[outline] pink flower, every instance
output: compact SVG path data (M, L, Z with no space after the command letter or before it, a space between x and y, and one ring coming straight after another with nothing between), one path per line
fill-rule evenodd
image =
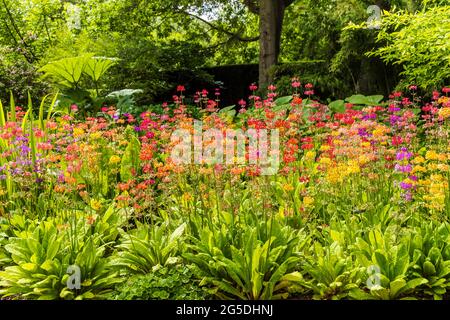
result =
M240 106L244 106L242 107L246 106L246 101L242 99L241 100L240 99L238 103Z
M445 93L450 93L450 87L444 87L443 89L442 87L442 92Z
M313 88L313 84L309 83L308 82L305 86L305 88L309 89Z
M78 111L78 106L76 104L72 104L70 108L71 108L71 110L75 112Z
M409 90L413 91L417 90L417 86L415 85L411 85L410 87L409 85Z
M256 91L258 88L255 83L254 83L250 85L249 88L251 91Z
M432 99L434 100L438 100L440 96L440 93L437 91L433 91L433 95Z
M181 92L185 91L185 87L182 85L178 85L177 87L177 91Z
M271 84L271 85L268 86L268 90L271 91L275 91L276 90L276 86L275 86Z
M301 86L301 83L298 81L293 81L291 84L293 88L297 88Z

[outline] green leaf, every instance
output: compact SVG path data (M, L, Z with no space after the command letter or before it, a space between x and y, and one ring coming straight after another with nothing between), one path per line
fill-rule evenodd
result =
M436 274L436 270L434 265L429 261L425 261L423 265L423 267L424 275L428 277Z
M400 292L406 285L406 281L402 278L401 279L397 279L391 282L390 283L390 294L391 298L396 298L397 296Z
M16 122L16 108L14 98L12 91L10 91L10 113L11 117L10 121L12 122Z
M44 73L44 78L48 77L52 77L60 84L66 87L70 88L74 88L78 86L79 82L88 62L92 58L93 54L86 54L77 57L65 58L55 61L49 63L40 69L38 70Z
M370 103L366 96L359 94L355 94L357 95L353 95L345 99L348 103L359 105L365 105L370 104Z
M372 95L370 96L366 96L366 98L370 105L376 105L378 104L383 100L384 96L382 95Z
M108 70L109 69L116 64L117 64L117 59L104 57L93 57L89 59L88 59L84 69L84 71L94 82L98 82L98 81Z
M275 100L275 104L278 106L284 105L289 103L293 98L293 96L282 96L284 97L280 97Z
M328 105L331 110L335 113L344 113L345 111L345 104L344 100L337 100L332 102Z
M5 114L4 111L3 106L0 100L0 127L4 127L6 122Z

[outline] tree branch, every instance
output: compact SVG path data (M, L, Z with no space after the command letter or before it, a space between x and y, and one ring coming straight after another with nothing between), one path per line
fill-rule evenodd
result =
M258 1L256 0L242 0L243 4L247 7L249 11L255 14L259 15L259 9Z
M5 1L5 0L1 1L3 2L6 12L13 28L19 37L21 41L28 50L32 57L32 61L29 61L30 63L37 59L32 49L27 43L21 33L20 30L16 24L14 20L14 18Z
M284 4L285 8L286 8L292 4L292 3L296 1L297 0L284 0Z
M235 33L224 29L219 27L208 21L196 15L186 11L176 11L176 13L179 13L191 16L202 22L206 24L213 29L228 35L232 39L245 42L253 42L259 40L259 35L254 37L242 37L239 33Z

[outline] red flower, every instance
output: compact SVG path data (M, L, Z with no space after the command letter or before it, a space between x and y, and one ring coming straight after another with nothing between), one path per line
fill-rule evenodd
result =
M291 105L295 106L296 105L301 105L302 103L302 98L298 97L294 97L291 103Z
M403 141L402 137L398 136L393 136L392 139L392 145L395 146L399 145L403 143Z
M308 176L301 176L299 179L300 182L303 182L308 183L310 179Z
M326 123L321 121L316 123L316 127L319 128L323 127L327 124Z
M181 92L185 91L185 87L182 85L178 85L177 87L177 91L180 92Z
M305 143L307 144L302 144L301 148L304 150L309 150L314 148L314 144L310 143Z

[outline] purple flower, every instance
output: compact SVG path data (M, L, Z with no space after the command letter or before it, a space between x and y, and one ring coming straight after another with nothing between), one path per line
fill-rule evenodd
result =
M388 111L393 113L396 112L400 111L402 109L396 106L389 106Z
M410 190L407 191L402 193L402 197L407 201L411 201L412 199L412 194Z
M375 117L377 117L375 113L367 113L369 114L365 114L362 119L364 120L375 119L377 118Z
M396 115L391 115L390 117L390 121L391 125L395 125L396 123L400 121L401 117Z
M400 161L403 160L408 160L412 157L412 153L407 151L407 148L402 148L396 155L396 159Z
M396 169L394 170L400 172L404 173L408 173L411 172L412 168L411 164L404 165L396 164L394 169Z
M369 133L365 130L367 129L361 128L359 129L358 130L358 135L362 137L369 136Z
M400 184L400 187L405 190L411 189L414 186L410 183L407 183L402 181Z

